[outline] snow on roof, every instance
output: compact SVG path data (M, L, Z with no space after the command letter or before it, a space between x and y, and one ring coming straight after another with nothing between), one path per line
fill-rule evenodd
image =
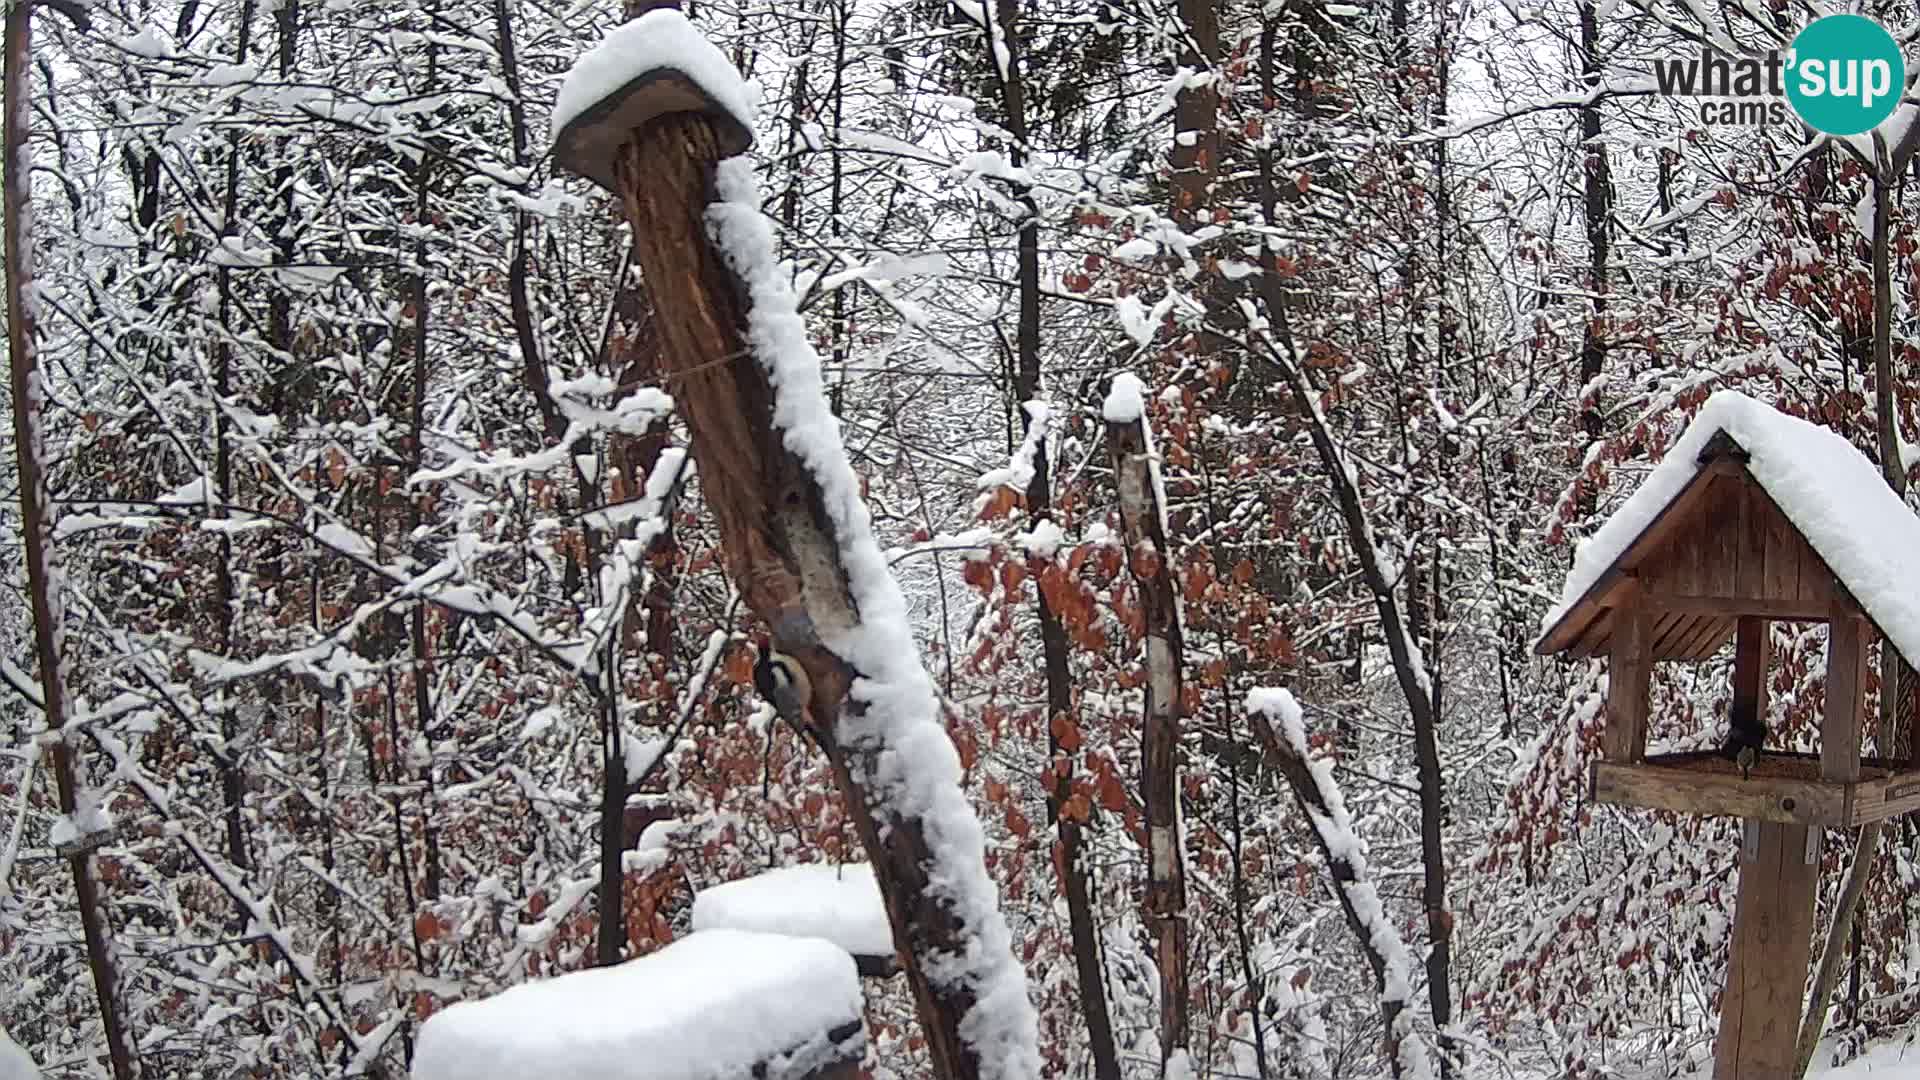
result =
M411 1073L413 1080L519 1080L531 1076L564 1076L572 1080L697 1080L746 1075L753 1065L811 1043L820 1048L825 1034L862 1017L862 992L851 956L828 941L726 930L694 933L647 957L513 987L491 997L454 1004L431 1017L421 1030Z
M1541 620L1542 637L1561 621L1700 471L1699 452L1722 430L1751 456L1746 468L1856 599L1874 623L1911 663L1920 663L1920 520L1886 484L1878 467L1842 436L1827 428L1784 414L1738 391L1716 391L1636 491L1578 548L1559 603Z
M696 931L731 929L825 939L852 954L891 957L895 952L892 929L870 864L845 865L813 864L780 868L699 891L695 898L691 920Z
M753 105L746 84L731 61L676 9L658 7L618 27L574 63L558 91L550 121L550 139L554 139L580 115L645 73L665 68L681 72L750 132L753 124Z

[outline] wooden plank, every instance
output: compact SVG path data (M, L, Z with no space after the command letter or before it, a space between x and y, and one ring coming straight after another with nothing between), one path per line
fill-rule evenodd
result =
M1603 753L1610 762L1639 762L1644 756L1649 699L1651 656L1648 646L1648 614L1642 610L1630 607L1615 610L1614 620L1617 624L1610 661L1606 724L1602 742Z
M1652 611L1729 616L1754 615L1781 620L1804 621L1826 621L1830 606L1824 603L1817 605L1804 604L1795 597L1779 600L1763 597L1749 598L1738 595L1696 595L1650 594L1643 599L1643 605Z
M1920 771L1908 771L1891 776L1862 781L1855 786L1856 795L1849 809L1849 824L1855 826L1902 816L1920 809Z
M1698 620L1703 617L1676 613L1662 622L1663 627L1652 640L1652 656L1664 658L1672 656L1682 637L1690 634L1698 628Z
M1799 565L1798 577L1799 587L1798 594L1801 602L1811 604L1831 602L1833 576L1823 561L1801 535L1796 532L1791 535Z
M1737 619L1730 617L1713 618L1702 617L1700 625L1683 645L1678 657L1696 661L1708 659L1718 653L1732 635L1737 624Z
M1701 536L1703 565L1700 580L1703 586L1700 593L1710 595L1726 595L1735 593L1738 586L1738 556L1740 536L1740 511L1742 476L1719 476L1710 492L1708 505L1702 515L1703 531Z
M1727 985L1721 1004L1721 1021L1715 1048L1714 1080L1777 1080L1794 1074L1796 1042L1809 961L1818 869L1804 862L1807 826L1764 822L1759 825L1758 858L1740 867Z
M1764 524L1765 564L1763 576L1763 594L1767 599L1800 604L1799 577L1801 540L1786 517L1763 492L1759 503L1767 512L1761 516ZM1817 606L1824 611L1825 604Z
M1607 611L1599 611L1592 620L1582 630L1578 637L1572 644L1571 654L1579 659L1600 655L1601 647L1611 636L1614 619L1614 613Z
M1649 763L1601 762L1594 769L1594 799L1600 802L1708 816L1748 817L1775 823L1842 826L1847 820L1847 785L1828 781L1759 775L1744 779L1737 771L1714 772Z
M1829 625L1829 643L1825 700L1823 706L1820 752L1822 775L1829 779L1850 781L1859 779L1866 664L1867 624L1842 589L1836 593Z
M1766 592L1765 571L1766 529L1770 507L1761 502L1757 483L1747 476L1740 483L1738 497L1738 575L1733 593L1751 605L1774 599ZM1750 610L1750 614L1761 614Z

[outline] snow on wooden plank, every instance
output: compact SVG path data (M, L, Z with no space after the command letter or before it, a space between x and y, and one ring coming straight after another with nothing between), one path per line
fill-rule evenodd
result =
M413 1080L519 1080L532 1076L566 1077L570 1080L708 1080L749 1076L754 1066L778 1057L825 1064L861 1046L862 993L851 956L826 940L713 929L691 935L651 955L614 966L581 971L517 986L488 998L457 1003L433 1016L421 1029L412 1070Z
M870 864L844 865L814 864L780 868L701 890L695 897L691 919L695 930L728 929L826 939L855 956L892 960L895 950L891 925Z
M1920 590L1911 583L1920 582L1920 520L1887 485L1878 467L1842 436L1822 426L1784 414L1740 392L1724 390L1714 394L1639 487L1577 551L1560 600L1541 620L1542 639L1578 605L1634 542L1701 471L1700 453L1716 434L1723 432L1748 454L1747 470L1910 664L1920 659Z

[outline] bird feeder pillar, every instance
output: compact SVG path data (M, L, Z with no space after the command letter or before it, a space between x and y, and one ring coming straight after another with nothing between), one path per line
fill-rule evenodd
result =
M1744 818L1742 855L1727 986L1723 999L1714 1080L1746 1080L1793 1075L1811 945L1819 868L1820 827ZM1868 629L1859 608L1847 591L1835 584L1830 622L1827 685L1822 717L1820 771L1823 780L1852 782L1861 775L1861 735ZM1765 716L1766 623L1759 618L1742 618L1736 639L1734 705L1752 707L1756 716Z
M1637 587L1614 615L1617 625L1609 675L1606 724L1603 736L1603 751L1608 762L1639 763L1645 756L1652 661L1646 608L1638 603Z
M1860 777L1868 630L1863 614L1850 594L1836 587L1829 624L1829 645L1825 697L1821 733L1821 771L1824 779L1851 781Z

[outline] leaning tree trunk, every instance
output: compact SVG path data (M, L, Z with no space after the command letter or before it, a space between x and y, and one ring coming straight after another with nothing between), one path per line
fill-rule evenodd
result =
M33 313L28 301L32 256L29 159L27 148L30 87L29 49L32 5L17 1L6 12L4 51L4 110L0 148L3 155L5 282L11 374L11 397L23 539L42 699L48 730L55 733L50 752L61 812L71 820L78 807L76 767L66 727L69 717L63 638L63 579L52 541L51 509L42 441L46 388L35 350ZM130 1080L137 1075L137 1063L116 992L116 975L105 911L94 872L92 851L103 838L82 836L64 852L75 886L87 957L100 1009L111 1068L116 1080Z
M1018 980L997 910L957 908L951 898L974 884L989 890L984 868L954 820L936 815L937 807L965 810L959 793L944 776L901 775L946 754L920 740L937 719L888 724L887 705L851 692L865 675L854 664L883 662L833 651L866 623L840 546L848 521L834 517L812 460L799 457L774 410L776 389L747 335L749 309L743 286L707 237L707 211L722 146L713 121L701 114L671 113L646 123L615 154L612 176L633 229L635 254L657 304L667 382L686 425L708 503L721 536L723 561L749 607L769 626L775 647L793 658L809 676L811 730L825 750L848 811L873 864L923 1027L933 1077L1025 1076L1038 1060L1022 1004L1009 999ZM993 1027L1003 1038L971 1034L979 1026Z

